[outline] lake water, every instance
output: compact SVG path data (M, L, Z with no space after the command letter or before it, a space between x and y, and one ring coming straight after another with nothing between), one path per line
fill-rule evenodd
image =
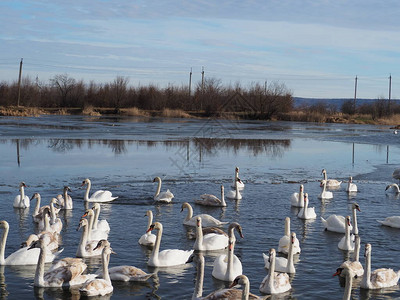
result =
M182 223L187 211L181 213L181 204L186 201L193 205L194 213L208 213L223 221L240 223L243 228L244 239L237 238L235 253L242 261L243 271L249 278L252 292L259 295L258 287L266 274L262 253L278 246L278 240L284 234L284 217L291 216L291 226L300 241L302 252L296 259L296 274L292 278L292 290L276 299L341 299L344 289L337 277L331 277L336 269L349 254L338 249L337 245L342 235L324 231L320 218L334 214L351 215L351 203L356 200L361 208L358 219L361 242L360 261L364 263L363 251L365 243L372 243L372 269L383 267L400 269L399 230L381 226L376 220L393 215L400 215L400 198L394 194L385 194L386 185L393 182L391 174L400 164L400 135L394 135L388 126L351 125L278 122L129 118L65 116L44 116L36 118L0 118L0 197L1 219L9 221L10 229L6 247L6 256L18 249L21 242L35 230L31 215L35 203L27 210L15 210L12 205L20 181L27 183L26 194L40 193L45 204L62 191L64 185L71 186L74 210L59 215L64 224L62 232L63 252L60 257L75 256L81 232L75 230L84 211L83 190L80 186L83 179L91 178L92 190L107 189L120 198L111 203L102 205L101 219L107 219L111 227L109 239L116 254L111 257L110 266L129 264L157 274L144 284L114 282L114 292L106 298L119 299L191 299L197 270L192 263L179 268L153 270L146 263L151 251L138 245L138 239L146 231L147 219L144 215L148 209L153 211L155 219L165 226L160 250L171 248L191 249L194 241L187 238L187 229ZM34 267L5 267L0 268L0 287L2 299L79 299L79 295L59 289L37 289L33 287ZM240 166L240 177L246 184L242 201L228 200L226 208L206 208L194 204L194 199L202 193L218 194L221 183L228 191L233 180L235 166ZM327 169L328 177L346 181L351 174L360 192L350 197L345 191L346 184L333 191L334 199L327 201L319 200L321 172L323 168ZM290 207L290 195L297 191L300 183L304 184L311 206L315 207L318 219L304 222L295 216L298 210ZM356 286L352 292L355 299L391 299L400 297L399 286L381 291L365 291ZM206 260L203 296L227 285L211 276L214 257L218 254L206 253ZM155 204L152 199L157 185L151 181L157 175L163 179L163 190L169 189L176 195L172 204ZM88 271L95 272L100 266L100 259L87 259Z

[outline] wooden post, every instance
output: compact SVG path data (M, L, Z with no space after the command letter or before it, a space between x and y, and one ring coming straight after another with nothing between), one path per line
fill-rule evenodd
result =
M23 58L21 58L19 72L18 88L18 89L17 107L19 107L20 103L20 90L21 84L22 70Z
M191 68L189 80L189 98L191 96L191 92L192 78L192 68Z
M356 75L355 80L355 86L354 99L353 103L354 113L356 112L356 106L357 90L357 83L358 79Z

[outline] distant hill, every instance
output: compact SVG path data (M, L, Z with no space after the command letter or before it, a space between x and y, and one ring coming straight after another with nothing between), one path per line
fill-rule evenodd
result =
M336 106L336 108L340 109L343 103L350 100L353 101L353 99L347 98L311 98L293 97L294 101L294 106L297 107L304 105L312 105L320 102L328 104L332 104ZM374 103L377 99L356 99L356 105L358 106L364 104L370 104ZM395 101L398 105L400 100L396 99L392 99L391 101Z

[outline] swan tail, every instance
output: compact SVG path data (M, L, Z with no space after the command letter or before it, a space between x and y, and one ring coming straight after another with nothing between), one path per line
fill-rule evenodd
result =
M54 253L54 257L58 257L64 250L64 248L62 248L62 249Z
M322 217L320 217L321 220L325 228L327 228L327 224L328 225L326 220Z

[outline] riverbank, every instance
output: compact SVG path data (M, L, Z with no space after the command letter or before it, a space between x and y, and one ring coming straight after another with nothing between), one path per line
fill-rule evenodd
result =
M262 116L245 114L240 112L224 112L209 116L203 111L184 111L179 109L149 110L142 110L135 108L122 108L117 110L114 108L100 108L88 107L84 109L78 108L45 108L14 106L8 107L0 107L0 116L10 116L35 117L46 114L63 115L86 115L91 116L114 115L129 116L152 117L179 118L205 118L214 117L224 119L262 119ZM326 123L359 124L382 125L387 125L394 129L400 129L400 115L396 114L385 118L373 119L371 115L355 114L351 115L341 113L331 114L309 113L299 110L280 114L271 121L279 121L307 122Z

